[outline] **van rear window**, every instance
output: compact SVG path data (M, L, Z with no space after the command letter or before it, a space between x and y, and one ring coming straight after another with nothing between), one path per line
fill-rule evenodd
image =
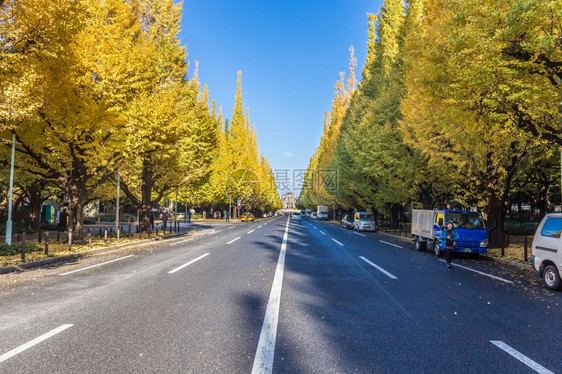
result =
M545 223L542 229L541 234L543 236L549 237L560 238L562 234L562 218L549 218Z

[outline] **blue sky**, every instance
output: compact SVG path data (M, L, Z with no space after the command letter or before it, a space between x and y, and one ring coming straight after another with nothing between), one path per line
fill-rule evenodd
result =
M242 89L244 106L250 108L250 121L257 129L260 152L268 158L274 170L293 170L306 169L309 160L318 144L322 133L324 112L329 111L334 94L334 84L339 77L339 71L347 71L349 63L349 47L353 44L358 62L357 74L359 80L366 53L367 31L367 12L378 12L381 0L328 0L296 1L248 0L244 1L226 0L185 0L180 39L187 47L191 75L195 60L199 61L199 73L200 81L208 84L210 97L216 100L226 117L231 118L236 86L236 72L242 70ZM284 188L278 191L282 194L287 192Z

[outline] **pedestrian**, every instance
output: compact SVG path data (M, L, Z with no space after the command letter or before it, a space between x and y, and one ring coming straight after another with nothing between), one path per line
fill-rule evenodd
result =
M192 214L190 209L188 212L188 223L191 223L191 220Z
M450 221L448 221L445 226L445 227L441 232L441 245L444 245L447 265L447 268L450 269L451 265L452 253L456 244L456 241L460 238L454 227L453 223Z
M151 230L154 230L154 223L155 217L154 213L151 212L150 217Z
M59 217L59 225L60 231L65 231L67 227L68 221L68 214L66 210L66 208L64 208L60 214Z
M228 220L227 214L226 210L223 210L223 216L226 223Z
M165 233L165 231L167 226L167 222L168 218L167 213L163 213L162 217L163 225L163 229Z

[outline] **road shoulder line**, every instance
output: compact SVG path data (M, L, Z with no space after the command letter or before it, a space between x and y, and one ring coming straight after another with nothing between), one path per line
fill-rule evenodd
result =
M490 340L490 343L494 344L494 345L534 370L538 373L543 374L554 374L554 373L521 353L508 345L501 341Z
M515 282L500 277L477 270L455 263L452 264L453 267L457 267L473 272L477 273L484 276L499 280L506 283L512 284ZM438 260L445 263L446 261L442 259Z

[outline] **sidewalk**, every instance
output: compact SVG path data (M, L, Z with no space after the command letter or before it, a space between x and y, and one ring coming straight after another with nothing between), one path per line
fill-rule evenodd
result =
M197 238L206 236L205 233L209 229L202 229L176 233L174 233L159 237L153 238L142 239L126 243L109 245L80 252L70 254L70 255L54 257L38 261L30 262L4 267L0 267L0 275L23 270L46 266L61 262L65 262L82 258L118 251L135 247L143 248L156 243L176 238L179 238L188 236L194 240Z

